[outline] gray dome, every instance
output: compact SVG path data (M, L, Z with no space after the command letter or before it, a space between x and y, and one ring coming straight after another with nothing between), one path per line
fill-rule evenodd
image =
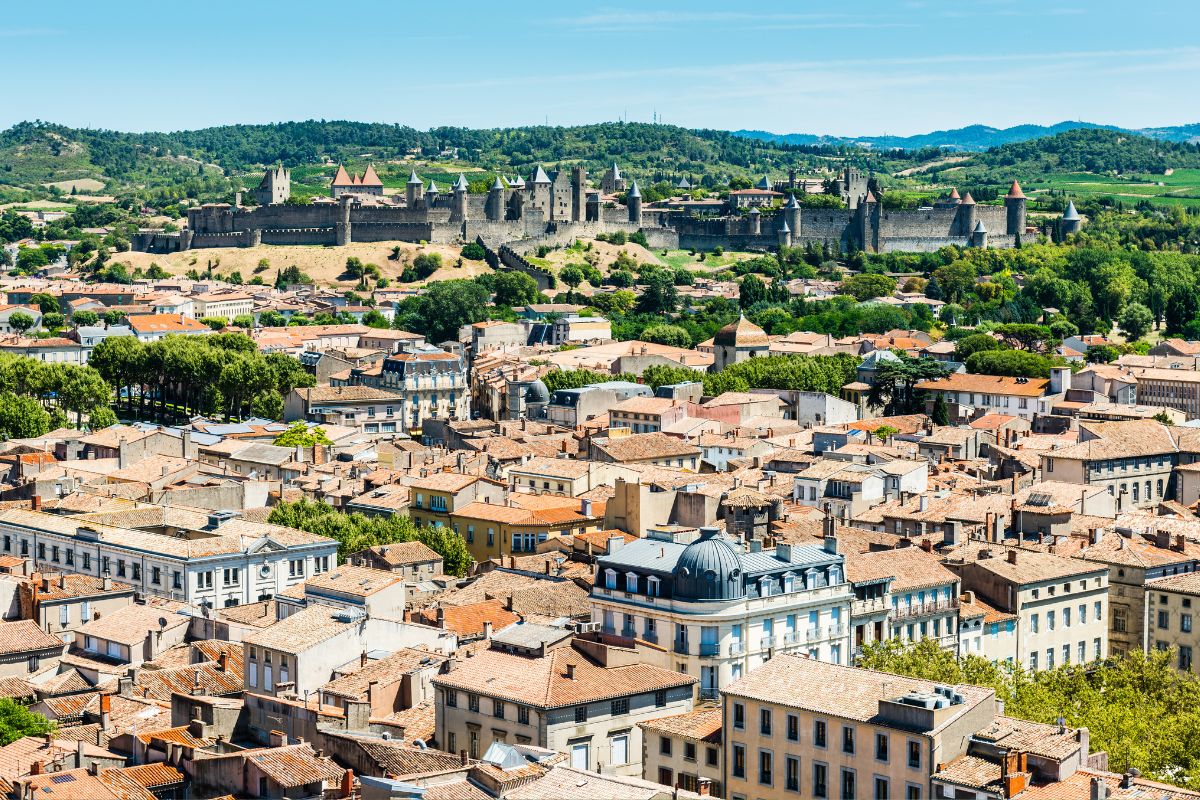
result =
M548 404L550 401L550 394L547 386L540 378L530 383L525 394L525 399L527 403L537 403Z
M704 535L686 547L680 555L675 567L674 584L674 597L686 600L730 600L743 598L745 594L739 552L733 541L713 532Z

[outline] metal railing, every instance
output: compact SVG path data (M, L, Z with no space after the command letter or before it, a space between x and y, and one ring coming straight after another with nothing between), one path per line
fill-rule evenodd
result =
M720 643L706 643L702 642L699 647L699 655L711 657L720 655Z
M892 615L894 619L906 619L951 611L959 607L959 602L957 598L946 600L932 601L924 603L914 603L910 605L901 604L892 609Z
M685 641L675 640L673 644L673 650L675 653L687 655L689 652L688 643Z
M730 648L730 655L743 655L746 651L745 641L739 640L731 643Z

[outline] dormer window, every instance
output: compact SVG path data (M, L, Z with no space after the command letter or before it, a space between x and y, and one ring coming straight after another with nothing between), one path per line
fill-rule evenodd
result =
M655 576L648 576L646 579L646 594L651 597L656 597L660 595L660 579Z
M783 575L783 589L785 593L790 593L795 591L795 574L791 572L788 572Z
M615 589L617 585L617 572L612 569L605 569L605 588L611 590Z
M625 574L625 591L627 592L634 593L638 591L638 574L631 572Z
M805 588L810 589L814 589L818 587L817 570L813 569L810 569L805 572Z
M829 585L836 585L842 583L842 571L840 566L836 565L832 565L828 570Z
M760 596L767 597L772 594L773 581L769 577L760 578L759 586Z

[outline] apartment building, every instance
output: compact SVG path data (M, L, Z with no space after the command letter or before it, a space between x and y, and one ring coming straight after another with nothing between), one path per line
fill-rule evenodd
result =
M639 724L643 733L642 779L691 792L699 792L704 785L711 796L723 797L721 783L723 772L722 745L722 709L715 705L708 705L688 713L660 718Z
M851 608L851 623L856 651L868 642L895 639L910 643L932 638L944 649L958 650L959 577L941 564L937 556L919 547L906 547L894 550L844 553L847 578L854 584L855 601Z
M1200 654L1200 627L1195 624L1200 613L1200 572L1192 572L1153 580L1147 586L1147 629L1149 646L1156 650L1174 650L1174 665L1182 672L1194 673L1200 670L1197 658Z
M598 463L593 461L536 456L518 465L511 466L508 471L508 482L512 491L536 494L549 494L570 497L577 497L598 487L611 485L614 474L628 472L612 465Z
M1068 664L1082 664L1108 656L1108 566L1023 548L973 541L954 550L944 562L947 568L959 575L964 590L970 591L998 609L1017 616L1017 649L1014 658L1031 671Z
M417 525L441 525L450 524L452 514L475 502L505 504L505 488L503 484L489 479L452 472L439 472L412 481L409 485L409 514Z
M931 776L941 765L963 755L970 735L991 723L998 710L993 690L969 685L942 686L931 682L821 662L794 654L780 654L723 690L724 788L729 800L772 800L799 797L824 798L899 798L923 800L932 796Z
M41 629L68 642L74 641L74 631L97 616L103 616L134 602L135 591L132 585L114 582L110 578L61 572L57 574L33 574L27 579L14 575L2 576L1 582L18 581L16 588L21 618L34 620Z
M965 373L956 373L943 378L918 382L914 388L926 392L926 412L931 413L937 398L941 396L948 405L952 419L970 419L980 412L1006 414L1030 420L1037 414L1048 414L1048 402L1055 397L1053 388L1051 379L1021 378ZM1069 381L1070 371L1066 370Z
M449 671L434 678L436 737L443 748L452 752L466 751L469 758L479 758L492 743L526 744L567 753L573 768L597 770L607 774L638 776L642 775L642 722L692 711L695 678L642 662L639 651L575 637L541 654L486 649L467 659L451 661Z
M1016 663L1017 615L999 611L970 591L962 592L959 607L959 641L958 652L961 657L972 655L988 659L994 663L1005 662Z
M405 399L397 393L364 386L324 386L293 389L285 399L284 418L288 423L299 420L350 427L364 434L392 434L406 431Z
M596 578L591 597L594 620L607 632L669 648L672 661L680 672L699 677L702 697L715 697L720 690L781 652L798 652L835 663L849 663L849 617L852 594L835 537L826 537L822 545L779 545L768 551L752 541L750 550L714 529L695 531L651 531L647 537L630 543L612 541L607 555L597 559Z
M636 434L661 432L666 428L679 422L688 416L686 403L669 398L647 397L632 397L617 404L609 409L610 428L626 428Z
M1195 363L1194 359L1188 359L1185 367L1181 364L1180 368L1161 368L1153 367L1132 370L1131 376L1136 382L1136 403L1143 405L1157 405L1179 410L1184 413L1189 420L1200 418L1200 373L1193 368Z
M336 561L337 541L290 528L238 519L235 512L198 513L174 508L152 507L141 511L143 527L118 527L83 517L70 517L14 508L0 513L0 553L32 559L36 570L75 573L100 578L107 575L144 593L210 607L227 607L269 598L304 580L305 576L327 571Z
M134 335L142 342L151 342L164 338L169 335L208 335L213 333L212 329L192 318L181 314L139 314L128 318L128 324Z
M551 539L600 530L603 524L603 517L594 515L590 500L577 501L574 508L559 507L523 507L515 497L509 504L473 502L453 512L450 516L449 526L464 538L473 558L479 562L514 554L536 553L540 544Z
M1118 498L1118 510L1127 510L1132 507L1150 508L1173 496L1171 477L1178 459L1178 447L1169 429L1155 419L1123 422L1080 423L1080 443L1040 454L1042 475L1046 480L1103 487Z
M252 315L254 300L250 295L238 292L219 292L217 293L203 293L192 297L194 312L199 319L210 318L222 318L231 323L238 315Z
M701 449L684 441L660 432L622 435L628 429L614 428L609 431L609 437L605 439L592 439L589 446L589 459L610 463L656 465L698 471Z
M401 413L409 429L419 429L425 419L466 420L470 418L471 397L466 366L462 356L428 345L412 346L406 351L389 356L378 368L378 377L366 375L358 376L352 370L352 381L397 393L402 399Z

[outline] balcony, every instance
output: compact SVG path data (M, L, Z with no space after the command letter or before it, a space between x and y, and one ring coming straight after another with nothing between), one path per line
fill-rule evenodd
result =
M699 696L702 701L717 701L720 697L720 690L713 687L703 687L699 689Z
M776 647L780 644L780 637L772 636L763 636L760 640L760 649L765 650Z
M900 605L892 609L892 617L896 620L908 619L952 611L960 606L957 597L949 600L930 601L922 604L916 603L909 605Z
M652 644L657 644L659 640L657 633L652 631L647 631L643 633L641 638L645 641Z
M743 655L746 651L746 646L744 641L739 640L731 643L730 648L730 655L732 656Z
M782 638L783 645L792 645L800 643L802 639L800 633L794 629L785 633Z
M721 651L720 644L718 643L702 643L700 645L700 650L699 655L703 657L708 657L719 656Z
M673 651L678 654L688 655L689 653L688 643L686 641L674 640Z
M636 638L637 634L635 628L631 626L626 626L622 628L621 636L628 638Z

